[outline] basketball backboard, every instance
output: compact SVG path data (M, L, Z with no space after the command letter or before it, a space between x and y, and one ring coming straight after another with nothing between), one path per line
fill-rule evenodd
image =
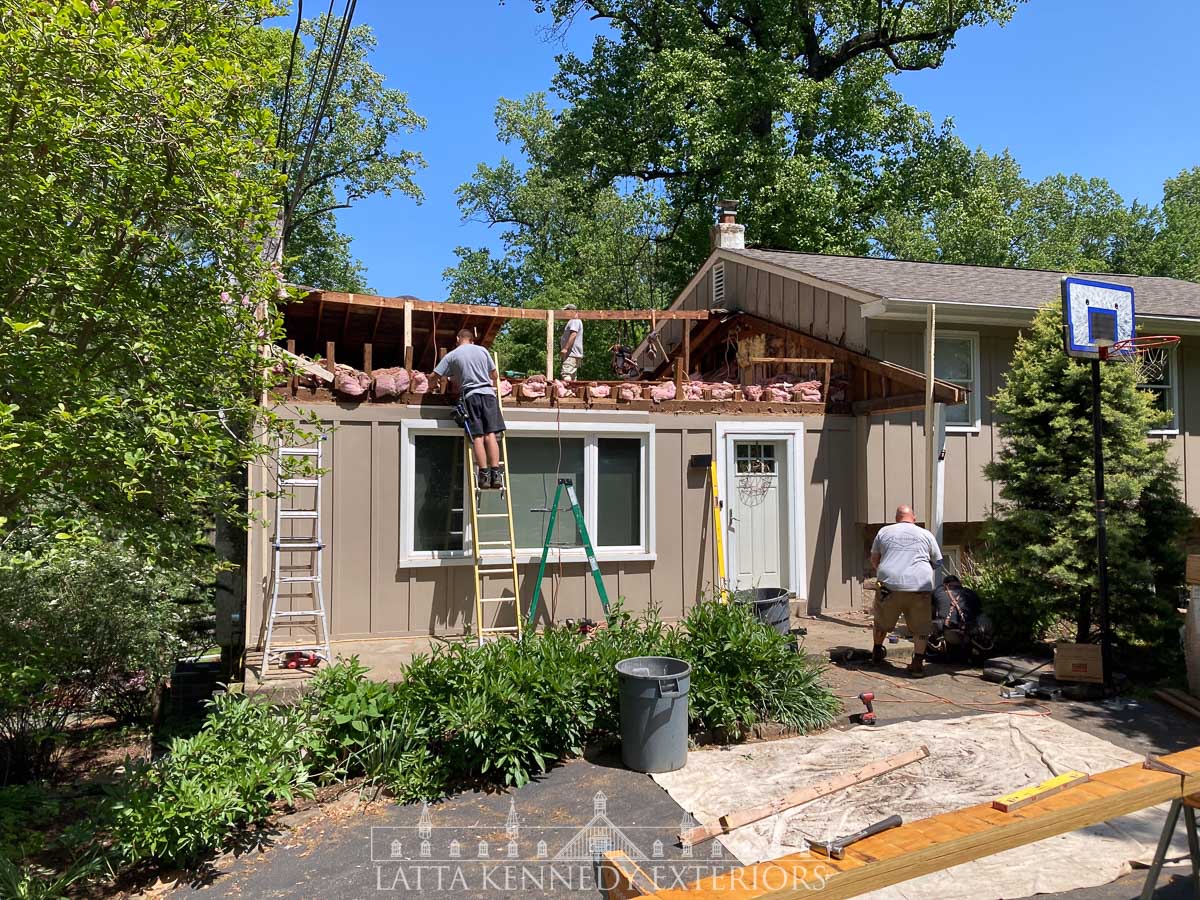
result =
M1096 281L1073 277L1063 277L1062 292L1065 350L1069 356L1083 358L1099 358L1099 349L1134 337L1136 321L1133 288L1126 285Z

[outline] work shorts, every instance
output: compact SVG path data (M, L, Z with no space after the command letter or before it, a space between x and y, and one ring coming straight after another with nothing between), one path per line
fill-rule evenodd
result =
M907 591L892 591L877 598L873 606L874 628L880 631L891 632L896 626L902 613L909 631L917 638L927 638L931 632L932 622L932 604L930 592Z
M500 409L497 396L493 393L483 393L477 391L467 396L463 402L466 415L465 425L472 437L478 437L483 435L504 432L506 428Z
M561 379L565 382L575 380L578 368L579 357L568 356L562 359L561 372Z

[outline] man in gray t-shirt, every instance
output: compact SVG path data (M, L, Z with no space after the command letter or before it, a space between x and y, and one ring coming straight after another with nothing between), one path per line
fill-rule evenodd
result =
M572 315L568 320L560 337L561 379L565 382L575 381L579 363L583 356L583 324L581 319ZM568 304L564 307L564 311L575 311L577 307L573 304Z
M495 389L497 373L491 354L484 348L474 344L474 333L469 329L462 329L457 336L457 346L438 363L434 370L435 374L450 378L457 384L466 428L472 441L473 454L478 468L477 482L479 489L500 488L504 486L504 472L499 457L499 443L496 435L506 430Z
M871 547L871 564L876 570L880 589L874 608L874 640L873 661L880 665L887 656L883 644L889 632L894 628L902 613L914 639L914 656L908 672L915 675L922 675L926 641L931 629L931 595L934 588L934 569L941 566L942 555L934 535L916 524L914 511L905 504L896 509L895 524L883 527L877 534Z

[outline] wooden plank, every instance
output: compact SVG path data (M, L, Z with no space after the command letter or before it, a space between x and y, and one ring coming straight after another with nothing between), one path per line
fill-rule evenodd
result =
M1200 554L1188 554L1186 558L1186 568L1185 579L1188 584L1200 584Z
M604 886L608 900L631 900L651 894L658 888L652 880L623 850L606 851L600 864L599 883Z
M1007 794L992 801L992 807L1003 812L1011 812L1089 780L1089 776L1085 772L1069 771L1041 783Z
M370 375L373 370L373 345L369 342L364 344L363 349L363 371Z
M920 748L875 761L859 769L832 778L818 784L791 792L768 803L733 811L721 816L716 822L695 827L679 835L680 844L696 844L791 808L870 780L928 757L930 752L925 745Z
M1033 803L1015 813L1001 813L984 804L924 819L919 829L907 824L855 844L854 853L834 866L823 855L804 852L748 867L727 875L702 879L681 889L664 890L652 896L668 900L697 900L701 898L798 900L819 890L823 900L851 897L1005 850L1106 821L1200 791L1200 747L1162 757L1162 761L1187 773L1183 776L1144 769L1140 763L1095 775L1090 783ZM928 844L930 822L962 834ZM1096 784L1116 786L1114 794L1099 796L1093 788ZM890 846L905 849L902 855L884 859Z
M691 323L683 323L683 337L682 341L683 351L683 366L685 372L690 379L691 371Z
M474 316L486 318L546 320L553 311L533 308L448 303L439 301L425 301L410 297L389 297L314 290L305 295L298 303L316 300L321 307L324 303L337 303L375 308L393 308L451 315ZM684 320L701 321L709 319L711 314L708 309L679 310L575 310L572 316L583 320L618 321L647 321L654 317L660 320Z
M1192 704L1173 695L1163 690L1158 690L1153 693L1156 698L1165 702L1188 715L1194 718L1200 719L1200 712Z
M403 345L405 349L406 369L411 369L411 364L413 341L413 321L412 316L413 312L412 301L406 300L403 305L404 324L403 325Z
M335 358L335 341L326 341L325 365L330 375L334 374L336 365Z

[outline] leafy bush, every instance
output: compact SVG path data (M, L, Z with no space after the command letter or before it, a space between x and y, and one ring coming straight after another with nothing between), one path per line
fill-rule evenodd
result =
M1055 622L1056 613L1045 591L1041 590L1039 580L1017 570L1012 564L993 555L986 547L962 559L959 572L963 585L979 594L984 611L992 621L999 646L1021 649L1041 640Z
M0 644L6 651L0 658L0 784L17 783L47 775L52 768L55 751L71 718L86 714L114 714L121 719L146 714L154 692L184 647L180 635L189 611L182 601L194 599L196 587L188 577L160 570L117 542L56 541L33 550L36 534L13 539L19 550L0 559Z
M94 856L88 856L74 862L65 871L55 872L36 866L21 867L0 854L0 896L10 900L67 900L70 888L99 874L103 868L103 860Z
M294 802L296 797L311 796L313 788L306 759L302 717L297 709L282 710L253 702L241 695L218 695L200 732L190 739L174 739L168 754L153 763L132 763L124 780L116 787L109 811L114 845L121 861L131 864L151 859L163 865L189 865L222 846L231 834L267 819L274 801Z

